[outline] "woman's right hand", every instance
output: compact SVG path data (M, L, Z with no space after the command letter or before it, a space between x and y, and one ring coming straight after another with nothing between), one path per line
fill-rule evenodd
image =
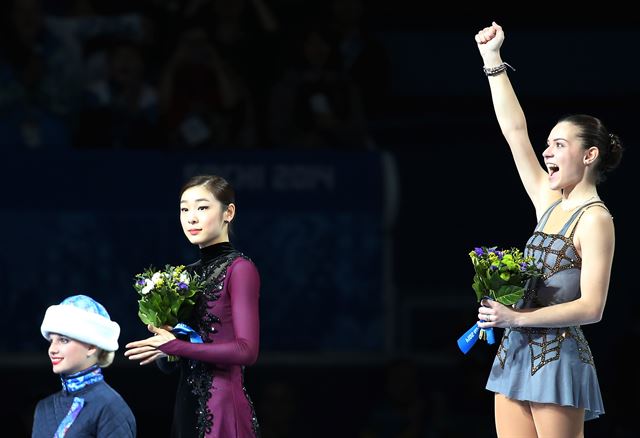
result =
M480 54L486 62L486 57L491 57L497 55L499 55L500 49L505 37L501 26L494 21L491 26L486 27L478 32L475 36L475 38Z
M127 351L123 354L131 360L140 361L140 365L144 365L152 363L156 360L168 356L157 348L169 341L176 339L175 335L170 332L171 326L156 327L149 323L147 327L150 332L154 333L154 335L146 339L130 342L126 344Z
M153 363L157 360L163 358L168 357L168 355L159 350L155 349L152 349L133 355L129 351L125 352L125 357L127 357L131 360L136 360L140 361L139 365L147 365ZM140 351L142 349L137 349Z

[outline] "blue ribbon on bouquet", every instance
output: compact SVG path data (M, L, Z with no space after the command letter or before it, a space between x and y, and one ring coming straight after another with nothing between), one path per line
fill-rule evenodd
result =
M204 343L201 337L196 331L186 324L182 323L177 323L172 330L173 333L188 335L191 343Z
M478 339L484 339L490 345L495 343L495 336L493 328L482 329L475 323L472 327L463 334L457 341L458 346L461 351L465 354L473 347ZM492 299L490 296L486 296L482 299ZM483 322L485 320L480 320Z
M460 337L457 341L458 346L461 351L465 354L471 349L478 339L485 339L488 344L495 344L495 336L492 328L482 329L476 323Z

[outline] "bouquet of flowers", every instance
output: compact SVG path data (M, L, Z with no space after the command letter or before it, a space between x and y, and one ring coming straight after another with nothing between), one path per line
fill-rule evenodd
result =
M204 283L198 275L186 271L184 265L172 266L167 264L164 270L158 270L151 266L141 273L136 274L134 286L140 297L138 301L139 307L138 316L144 324L152 324L157 327L166 325L173 326L188 317L195 303L195 295L204 288Z
M524 294L525 285L528 280L541 274L532 257L525 257L521 251L515 248L503 250L498 250L494 247L478 247L469 253L475 272L472 285L478 302L484 297L488 297L506 305L512 305L519 301Z
M524 294L526 282L530 279L541 276L541 271L531 256L527 257L518 249L514 248L499 250L495 247L478 247L469 253L475 272L472 285L478 302L485 298L496 300L502 304L509 306L518 302ZM479 329L476 324L457 340L459 348L466 354L478 338L485 339L491 344L495 342L492 329Z

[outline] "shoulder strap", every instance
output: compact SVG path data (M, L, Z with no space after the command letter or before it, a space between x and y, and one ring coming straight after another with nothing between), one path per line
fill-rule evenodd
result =
M586 204L581 207L569 218L560 231L559 234L566 235L567 231L568 231L570 226L573 225L571 232L569 236L572 238L575 232L578 223L581 217L587 209L597 204L608 211L602 200L597 200Z
M551 213L556 206L560 203L562 199L558 199L558 200L551 204L543 214L538 223L534 231L539 231L543 229Z

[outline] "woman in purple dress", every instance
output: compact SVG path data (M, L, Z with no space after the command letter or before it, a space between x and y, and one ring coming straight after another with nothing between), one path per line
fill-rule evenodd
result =
M178 367L181 373L176 396L171 437L179 438L258 438L259 429L252 403L244 387L244 368L257 360L259 348L259 274L253 262L236 249L229 241L229 226L235 215L234 190L226 180L218 176L205 175L193 177L181 190L180 217L183 230L190 242L200 247L200 259L187 268L206 279L206 287L198 297L191 316L186 324L198 334L203 342L193 342L171 332L172 327L147 327L154 335L149 338L128 343L125 355L143 365L156 362L165 372Z

